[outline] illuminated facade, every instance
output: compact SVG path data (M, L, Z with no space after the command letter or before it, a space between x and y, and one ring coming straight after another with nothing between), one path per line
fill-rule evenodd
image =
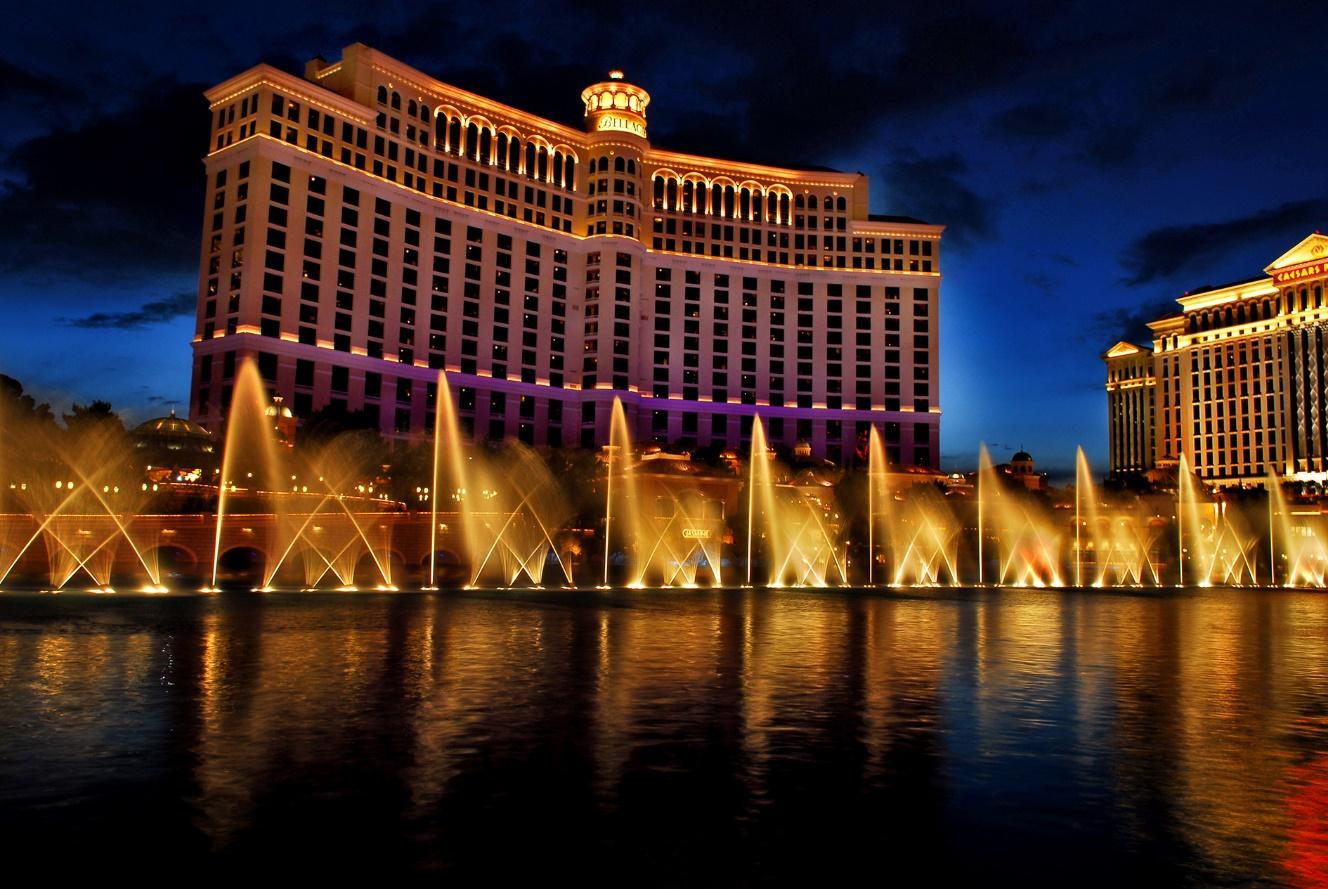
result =
M1113 471L1133 471L1141 455L1136 438L1151 423L1153 466L1175 467L1183 454L1198 476L1222 485L1259 481L1269 472L1304 480L1328 480L1328 307L1323 296L1328 280L1328 237L1314 232L1269 265L1263 276L1229 285L1189 292L1178 300L1182 310L1148 324L1153 333L1153 353L1122 342L1104 356L1108 367L1109 431ZM1152 387L1153 411L1143 409L1146 397L1134 394L1140 379ZM1151 385L1144 366L1151 361Z
M447 85L366 47L353 44L338 62L312 61L301 78L259 65L208 91L212 128L190 418L214 430L221 424L240 357L255 356L268 387L301 417L326 406L369 412L387 435L413 436L432 430L438 371L446 368L463 422L478 440L517 437L534 445L600 445L607 441L612 398L621 396L636 438L700 446L743 447L758 412L772 443L809 446L813 455L845 460L875 423L896 463L935 467L939 459L938 346L941 227L902 217L869 216L866 176L743 164L655 149L645 135L649 94L614 73L583 91L585 129L569 128Z
M1113 346L1103 357L1107 364L1108 421L1109 425L1109 468L1113 477L1145 472L1154 466L1156 378L1152 351L1146 347L1123 341Z

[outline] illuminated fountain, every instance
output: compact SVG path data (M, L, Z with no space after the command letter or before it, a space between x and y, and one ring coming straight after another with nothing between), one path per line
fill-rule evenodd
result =
M315 588L331 573L345 590L355 586L357 570L367 559L376 588L393 589L390 551L391 527L379 521L380 509L366 509L366 496L373 493L364 481L372 478L377 467L376 438L372 433L347 433L330 440L305 461L288 461L302 470L291 474L291 492L276 494L273 499L286 503L299 501L300 511L283 510L277 528L277 557L265 572L264 586L270 586L287 559L298 553L303 565L305 587Z
M791 478L775 460L769 448L759 415L754 417L749 468L748 582L752 580L752 568L759 547L767 568L765 582L772 587L800 586L823 587L848 584L846 546L834 496L828 485L814 476L802 479Z
M1180 561L1180 582L1200 586L1254 584L1258 582L1254 551L1258 543L1258 535L1251 533L1239 511L1231 508L1227 500L1211 498L1204 493L1190 469L1187 458L1182 454L1179 461L1176 510L1178 539L1182 553Z
M225 431L221 463L218 473L218 491L210 589L218 588L223 536L236 496L242 492L251 497L261 491L271 493L286 489L288 473L284 471L272 431L267 394L256 364L248 359L240 362L236 375ZM278 498L268 498L267 507L276 513L278 527L284 524L283 502ZM267 559L262 586L269 585L282 559ZM281 545L279 540L271 540L267 548L269 553Z
M724 529L723 503L703 495L689 475L695 470L686 454L669 455L654 447L647 455L635 453L621 400L615 396L611 416L610 445L603 450L606 469L605 548L604 584L609 584L609 569L615 547L628 555L627 586L638 588L652 585L693 587L703 579L713 586L721 585L721 548Z
M1156 551L1162 532L1137 503L1130 509L1105 509L1095 484L1084 452L1081 446L1076 454L1076 508L1074 544L1074 582L1076 586L1102 587L1160 585L1161 581Z
M0 417L0 583L67 589L165 591L164 576L261 589L565 586L599 582L633 588L719 586L736 578L769 588L862 584L885 587L958 586L962 581L1011 586L1159 587L1174 547L1181 559L1166 581L1200 586L1261 583L1320 588L1328 584L1328 526L1318 503L1296 505L1270 475L1267 500L1237 490L1210 495L1181 460L1174 513L1141 497L1098 488L1082 449L1077 452L1073 502L1051 511L1029 466L995 467L985 447L980 450L974 511L961 520L949 497L967 499L964 481L944 492L936 474L890 467L879 431L868 433L865 523L861 504L843 516L836 492L844 471L825 462L793 469L774 458L760 417L753 417L751 448L745 468L731 451L707 459L634 442L623 402L614 399L608 443L589 467L570 454L544 456L517 442L473 447L464 435L447 374L439 374L435 434L431 445L387 444L372 430L295 442L253 361L237 366L219 468L175 473L158 493L159 472L117 424L80 423L62 430L48 417L16 422ZM850 569L848 527L864 528L866 560ZM603 552L604 566L586 564L588 576L574 577L572 561L587 551ZM745 494L747 519L726 515ZM413 472L416 496L408 503L400 497ZM1261 569L1265 525L1270 570ZM723 570L726 543L736 567ZM735 530L747 540L731 547Z
M961 525L941 494L930 484L908 486L906 490L893 483L883 444L874 425L869 432L868 453L868 583L885 582L892 586L917 586L958 585L958 546ZM884 569L878 577L877 564Z
M148 485L135 481L128 464L124 440L120 431L93 427L72 443L59 440L52 432L42 432L25 444L42 457L28 467L27 481L15 483L15 500L25 503L35 528L22 542L7 543L5 549L10 553L5 563L0 563L0 584L39 538L46 548L49 586L58 591L82 577L100 591L111 592L112 571L121 545L127 544L147 583L146 592L163 592L156 556L156 535L152 529L134 527L135 520L151 496Z
M1286 499L1279 479L1271 473L1265 483L1268 494L1270 548L1273 570L1270 582L1290 587L1324 588L1328 583L1328 527L1317 504L1300 510L1295 509Z
M979 453L978 494L978 529L979 583L996 581L1003 585L1044 587L1063 585L1060 558L1060 536L1023 491L1008 490L996 472L985 445L981 445ZM995 578L987 576L984 549L989 537L996 542L997 569Z
M437 499L457 511L470 568L468 585L474 587L486 582L511 587L524 577L532 585L543 585L546 566L553 561L561 575L557 583L573 584L572 573L555 539L571 515L569 503L542 458L517 441L506 441L497 451L463 450L459 422L445 372L440 372L438 385L439 399L434 459Z

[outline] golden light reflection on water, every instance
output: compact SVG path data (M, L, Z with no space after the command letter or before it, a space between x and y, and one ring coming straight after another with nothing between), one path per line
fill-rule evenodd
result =
M568 818L616 818L674 793L724 785L710 818L760 821L772 807L805 805L819 793L851 795L871 818L901 792L972 822L1097 836L1105 849L1146 850L1165 840L1201 879L1266 875L1291 883L1325 865L1328 740L1328 596L1283 592L1211 591L1200 594L1094 595L1041 591L937 591L895 597L758 591L404 596L201 598L192 602L133 606L69 597L22 614L0 613L0 730L21 742L0 772L13 800L72 790L37 774L87 780L89 751L130 760L184 747L188 802L213 849L225 849L265 817L276 791L317 777L317 792L352 797L377 781L400 790L399 818L425 846L447 846L457 809L547 804L525 799L520 781L545 782L570 797ZM821 791L799 784L806 775L826 777Z

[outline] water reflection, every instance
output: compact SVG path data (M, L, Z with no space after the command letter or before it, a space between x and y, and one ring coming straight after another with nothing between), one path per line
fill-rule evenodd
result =
M517 593L364 596L288 595L115 600L7 595L0 601L0 828L18 849L80 848L84 855L51 859L74 866L132 859L148 836L157 858L240 870L279 855L307 870L441 870L463 878L562 873L654 883L783 881L846 876L869 858L891 873L914 870L934 877L1018 877L1029 883L1108 883L1146 876L1173 882L1323 885L1328 854L1328 597L1252 590L1137 595L941 590L885 596L756 591Z

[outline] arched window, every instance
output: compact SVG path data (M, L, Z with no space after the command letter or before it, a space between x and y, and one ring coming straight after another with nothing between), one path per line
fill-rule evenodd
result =
M548 164L549 158L547 149L543 146L539 146L537 157L538 168L537 171L537 178L541 181L548 181Z
M518 137L512 136L509 143L508 153L507 168L514 172L520 170L521 160L521 144Z
M726 185L724 190L723 215L729 218L733 218L735 205L735 188L731 185Z
M505 133L499 133L497 137L497 150L498 166L503 169L509 169L509 136Z
M667 186L666 203L667 209L674 210L679 209L678 198L678 184L677 180L669 179Z
M460 118L450 118L448 122L448 147L452 154L460 155L462 151L462 132Z
M782 194L780 197L780 221L785 224L789 223L791 218L789 210L789 194Z
M411 99L408 103L407 108L407 112L409 116L414 117L417 113L418 108L416 100Z
M625 169L625 158L620 155L614 157L614 172L623 172Z
M388 92L386 86L380 85L377 89L377 104L386 104L388 100Z
M665 181L662 177L656 176L653 181L653 201L655 209L664 209Z
M823 199L822 208L827 211L832 210L834 205L833 203L833 199L830 195L826 195Z
M391 108L395 110L400 110L401 106L401 95L394 91L391 94Z
M576 168L576 159L570 155L565 159L564 170L564 187L569 190L575 190L576 186L575 176Z
M682 188L682 209L687 212L694 212L694 185L692 181L688 180L683 183Z
M536 168L536 147L534 143L527 142L526 147L526 151L524 173L528 178L535 178Z
M465 153L468 158L472 160L478 160L479 154L480 131L477 125L472 122L467 124L466 131Z
M707 213L709 190L705 182L698 180L695 184L695 211L699 214Z
M723 187L717 183L712 185L711 190L710 213L717 216L721 214L723 202Z
M480 132L478 150L479 154L478 158L482 163L487 164L491 163L492 159L492 135L490 130L486 128Z
M428 123L431 119L431 110L427 104L421 103L419 115L421 121Z
M750 204L751 192L745 187L741 189L739 196L739 208L740 218L745 220L750 218L751 209Z
M845 197L841 195L837 198L836 205L837 212L846 212L847 208Z
M800 194L796 196L795 207L800 210L805 209L804 196Z
M609 167L608 155L604 155L599 158L598 169L601 172L607 172Z
M552 173L552 180L556 185L561 186L563 174L563 155L559 152L555 152L553 156Z
M636 174L636 164L634 159L628 159L627 164L627 173L634 175Z

